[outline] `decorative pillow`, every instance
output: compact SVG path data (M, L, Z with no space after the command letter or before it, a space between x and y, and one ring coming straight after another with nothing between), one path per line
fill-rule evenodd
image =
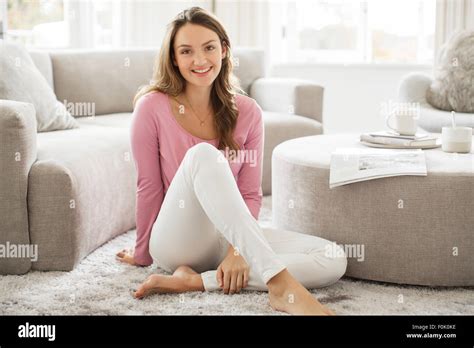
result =
M426 97L428 102L433 106L442 110L469 113L474 113L474 31L462 31L454 34L446 44L441 49L440 54L439 65L435 72L435 78L427 92Z
M33 104L36 112L37 126L37 131L40 132L78 128L79 124L67 110L64 105L57 100L54 92L44 77L36 67L29 54L24 47L18 44L0 40L0 70L1 74L0 83L0 99L27 102Z

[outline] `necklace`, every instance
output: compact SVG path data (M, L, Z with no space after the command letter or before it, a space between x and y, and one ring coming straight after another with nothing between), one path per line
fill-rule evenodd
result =
M201 127L204 126L205 122L209 115L209 114L203 119L205 120L201 120L198 116L188 98L187 98L185 94L184 96L187 102L190 106L192 111L196 118L200 121L200 125ZM177 98L175 96L175 100L180 104L181 104Z

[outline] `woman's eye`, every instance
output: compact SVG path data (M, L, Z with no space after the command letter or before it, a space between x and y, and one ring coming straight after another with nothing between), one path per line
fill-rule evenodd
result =
M216 48L212 45L208 46L205 48L210 51L214 50ZM181 54L186 54L190 52L190 50L188 49L181 51Z

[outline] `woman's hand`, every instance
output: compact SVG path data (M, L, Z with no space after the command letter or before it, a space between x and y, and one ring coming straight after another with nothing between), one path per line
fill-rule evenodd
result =
M220 286L223 290L225 294L239 293L241 289L247 287L248 283L249 267L243 257L235 251L233 247L231 246L228 251L227 255L219 266L217 270L217 280Z
M117 253L116 256L119 261L125 263L136 266L140 266L134 261L133 250L131 250L123 249L123 250Z

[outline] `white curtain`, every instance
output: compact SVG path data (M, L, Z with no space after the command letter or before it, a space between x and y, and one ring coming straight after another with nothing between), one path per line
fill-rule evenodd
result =
M70 48L88 48L93 47L94 39L94 20L93 5L91 1L65 0L64 3L64 16L68 31L68 40Z
M192 6L199 6L210 11L214 10L214 14L219 18L227 30L233 47L240 46L260 47L268 51L272 48L275 40L281 40L281 22L277 28L272 29L274 25L270 23L271 13L281 6L280 2L239 0L199 0L195 1L185 0L176 1L168 0L120 0L116 1L102 0L102 8L107 8L107 14L111 20L111 47L156 47L160 45L168 23L181 11ZM94 48L100 46L98 34L99 29L96 20L98 3L92 0L65 0L65 15L69 30L69 46L73 48Z
M97 9L99 5L105 6L111 23L111 41L108 45L114 47L158 47L161 43L166 30L166 26L181 10L194 6L199 6L211 11L212 0L191 1L187 0L176 1L168 0L120 0L116 1L104 0L100 3L92 0L65 0L65 16L69 31L69 46L73 48L94 48L98 46L98 33L100 29L96 21Z
M198 6L211 11L211 0L203 1L171 1L155 0L123 1L119 1L120 7L118 18L113 32L117 34L114 41L115 45L128 47L135 46L147 47L145 46L159 47L166 31L166 26L180 12L185 9L194 6Z
M437 0L436 7L436 24L435 47L435 57L437 59L440 48L450 37L455 32L459 30L474 29L474 0Z
M270 5L268 1L224 0L216 0L215 7L215 14L221 21L225 27L231 39L233 46L254 46L265 47L268 40L268 27L269 7Z
M284 7L284 2L280 1L258 0L260 1L240 0L215 0L215 14L223 24L227 31L233 47L253 47L265 50L266 66L275 63L281 56L281 47L283 19L281 11Z

